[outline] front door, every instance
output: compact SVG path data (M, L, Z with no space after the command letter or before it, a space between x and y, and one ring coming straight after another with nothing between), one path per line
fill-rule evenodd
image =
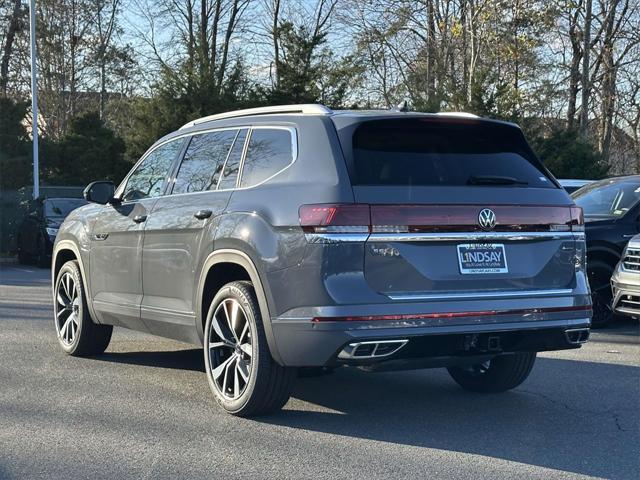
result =
M231 189L218 190L226 163L240 157L246 136L246 130L226 129L192 135L182 161L177 170L169 194L159 199L149 216L146 224L142 260L142 271L144 290L141 312L142 318L152 333L190 342L198 342L195 320L196 281L203 262L213 249L212 241L218 216L222 214L229 200Z
M99 321L103 323L119 325L138 330L147 330L140 318L140 306L143 294L141 262L145 223L159 197L165 192L168 175L172 164L184 141L180 139L162 144L152 150L141 160L118 190L116 196L122 200L122 204L101 206L96 209L90 222L89 240L90 244L90 274L92 301Z

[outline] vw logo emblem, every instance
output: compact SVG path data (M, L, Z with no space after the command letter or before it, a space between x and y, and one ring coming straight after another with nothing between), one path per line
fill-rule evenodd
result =
M496 224L496 214L490 209L486 208L481 210L478 216L478 220L480 227L486 230L490 230L494 228Z

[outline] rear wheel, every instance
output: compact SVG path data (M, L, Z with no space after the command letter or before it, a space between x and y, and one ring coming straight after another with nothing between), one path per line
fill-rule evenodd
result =
M18 255L18 261L20 264L27 265L29 264L31 259L30 258L20 247L18 250L17 257Z
M452 378L464 389L476 392L487 393L498 393L512 389L524 382L529 375L535 362L536 352L528 352L505 355L500 355L486 362L463 367L449 367L448 371Z
M36 264L38 267L45 268L50 266L50 260L48 257L46 250L47 249L45 240L42 236L38 238L37 245Z
M270 353L258 304L252 284L246 281L237 281L225 285L216 295L209 310L205 327L204 349L205 365L208 381L217 403L227 412L239 416L249 416L265 414L278 410L288 401L296 375L296 369L283 367L274 361Z
M89 313L81 275L77 261L73 260L65 263L57 274L54 292L55 296L54 305L54 311L55 325L59 344L66 353L75 356L88 356L103 353L110 342L113 327L109 325L98 325L93 322Z

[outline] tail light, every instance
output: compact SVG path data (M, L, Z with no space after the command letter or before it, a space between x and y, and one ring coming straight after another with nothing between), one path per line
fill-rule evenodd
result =
M299 210L299 214L300 224L306 233L369 233L371 221L370 214L370 207L366 204L320 204L318 205L303 205Z
M583 210L581 207L575 205L570 208L571 214L571 230L580 232L580 231L584 232L585 230Z
M317 204L315 205L303 205L299 210L300 225L306 233L417 233L440 232L466 232L483 231L479 224L478 215L483 208L491 208L496 216L496 226L491 230L507 232L546 231L563 232L584 231L584 221L581 207L501 205L497 206L471 205L379 205L357 204Z

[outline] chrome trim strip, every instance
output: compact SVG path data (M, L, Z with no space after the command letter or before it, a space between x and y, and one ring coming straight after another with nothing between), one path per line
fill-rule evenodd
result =
M454 233L395 233L391 234L383 233L372 233L369 238L369 241L376 242L417 242L426 241L430 242L483 241L491 241L495 240L514 241L547 240L570 239L584 240L585 236L583 232L458 232Z
M432 294L407 294L385 295L390 299L398 301L455 299L462 298L468 299L487 298L496 298L494 299L506 298L539 296L557 296L568 295L572 293L573 289L555 289L551 290L537 290L507 291L479 292L452 293Z
M315 244L332 244L366 242L369 237L369 233L305 233L305 237L308 243Z

